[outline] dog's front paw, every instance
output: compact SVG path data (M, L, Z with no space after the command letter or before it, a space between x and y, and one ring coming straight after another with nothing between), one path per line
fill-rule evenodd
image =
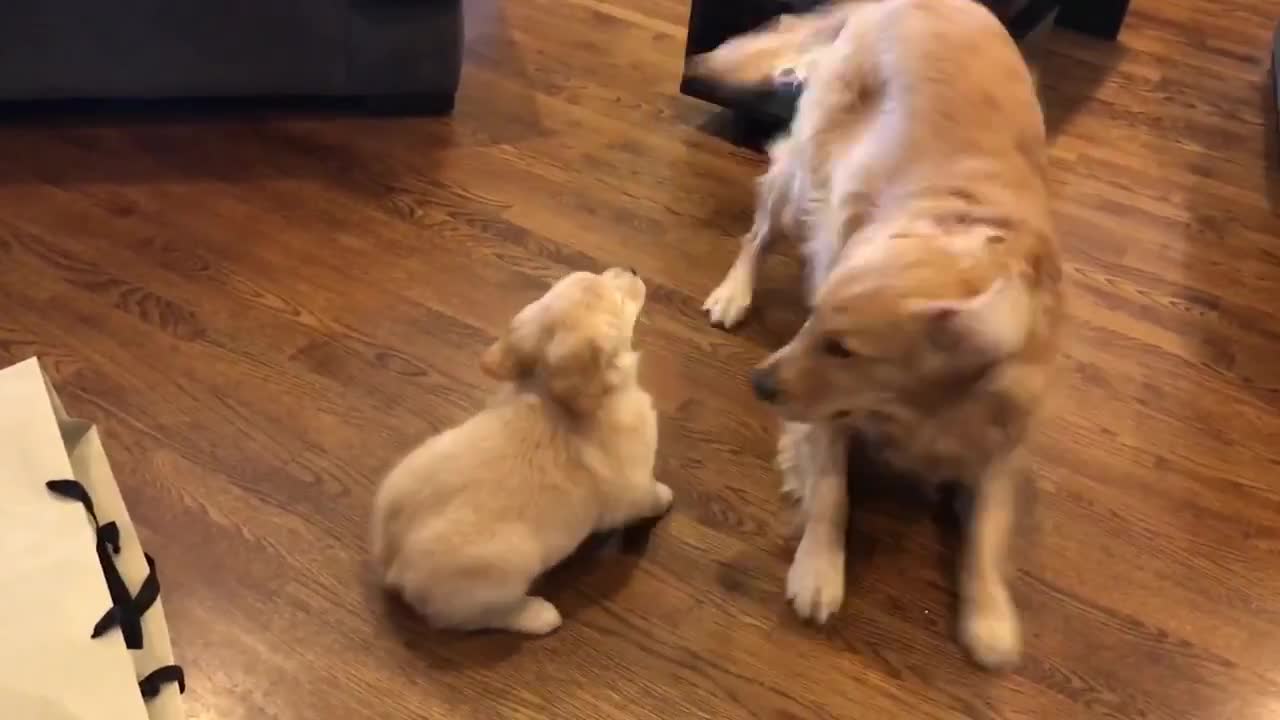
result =
M960 640L975 661L988 670L1008 670L1018 663L1022 649L1021 628L1017 610L1006 589L1002 589L987 594L982 600L966 602L961 609L960 630Z
M752 302L753 282L750 272L743 269L736 263L727 274L721 283L708 297L704 303L703 310L707 312L711 323L727 329L733 328L744 318Z
M843 600L845 584L845 560L843 547L837 544L815 541L811 535L806 534L799 546L787 576L787 596L799 617L821 624L826 622L839 608Z

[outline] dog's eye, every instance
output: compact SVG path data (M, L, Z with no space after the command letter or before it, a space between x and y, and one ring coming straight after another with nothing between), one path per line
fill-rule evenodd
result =
M823 341L822 349L825 354L842 359L847 359L853 357L854 353L850 350L841 342L834 338L828 338Z

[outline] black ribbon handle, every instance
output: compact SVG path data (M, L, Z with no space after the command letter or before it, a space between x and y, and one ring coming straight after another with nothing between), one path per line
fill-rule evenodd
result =
M142 617L158 600L160 589L155 561L150 555L143 553L149 571L136 595L131 592L115 564L114 557L121 552L119 526L114 521L100 524L91 496L79 481L63 479L48 481L45 486L54 494L80 502L94 523L96 535L96 552L113 604L95 624L91 633L91 638L98 638L118 627L121 631L126 647L131 650L143 649L144 644ZM159 693L163 685L176 682L180 693L185 693L185 676L180 666L170 665L156 669L139 681L139 688L144 698L149 699Z

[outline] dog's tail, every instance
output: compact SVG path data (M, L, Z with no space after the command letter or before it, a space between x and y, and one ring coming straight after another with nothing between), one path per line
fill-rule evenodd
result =
M849 15L849 3L841 3L803 14L784 15L758 29L731 38L712 51L693 56L688 60L687 71L690 76L707 79L730 87L757 88L802 83L807 73L807 67L823 49L829 47L839 35Z

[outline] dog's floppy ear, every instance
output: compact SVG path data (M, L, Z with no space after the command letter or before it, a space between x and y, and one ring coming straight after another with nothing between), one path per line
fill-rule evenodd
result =
M514 326L499 337L483 354L480 361L481 369L492 378L503 381L516 381L533 370L533 362L530 353L518 331Z
M597 407L603 397L617 382L615 370L616 351L600 336L582 333L561 333L551 340L545 352L543 371L549 394L561 404L578 413L589 413Z
M519 375L519 361L514 352L506 335L504 335L492 344L483 354L480 361L480 367L486 374L495 379L506 381L515 380Z
M1028 288L1019 280L1009 277L996 280L988 289L973 297L954 301L940 301L923 304L919 309L925 316L929 340L937 349L970 357L980 362L994 362L1019 351L1026 342L1032 319L1032 302Z

